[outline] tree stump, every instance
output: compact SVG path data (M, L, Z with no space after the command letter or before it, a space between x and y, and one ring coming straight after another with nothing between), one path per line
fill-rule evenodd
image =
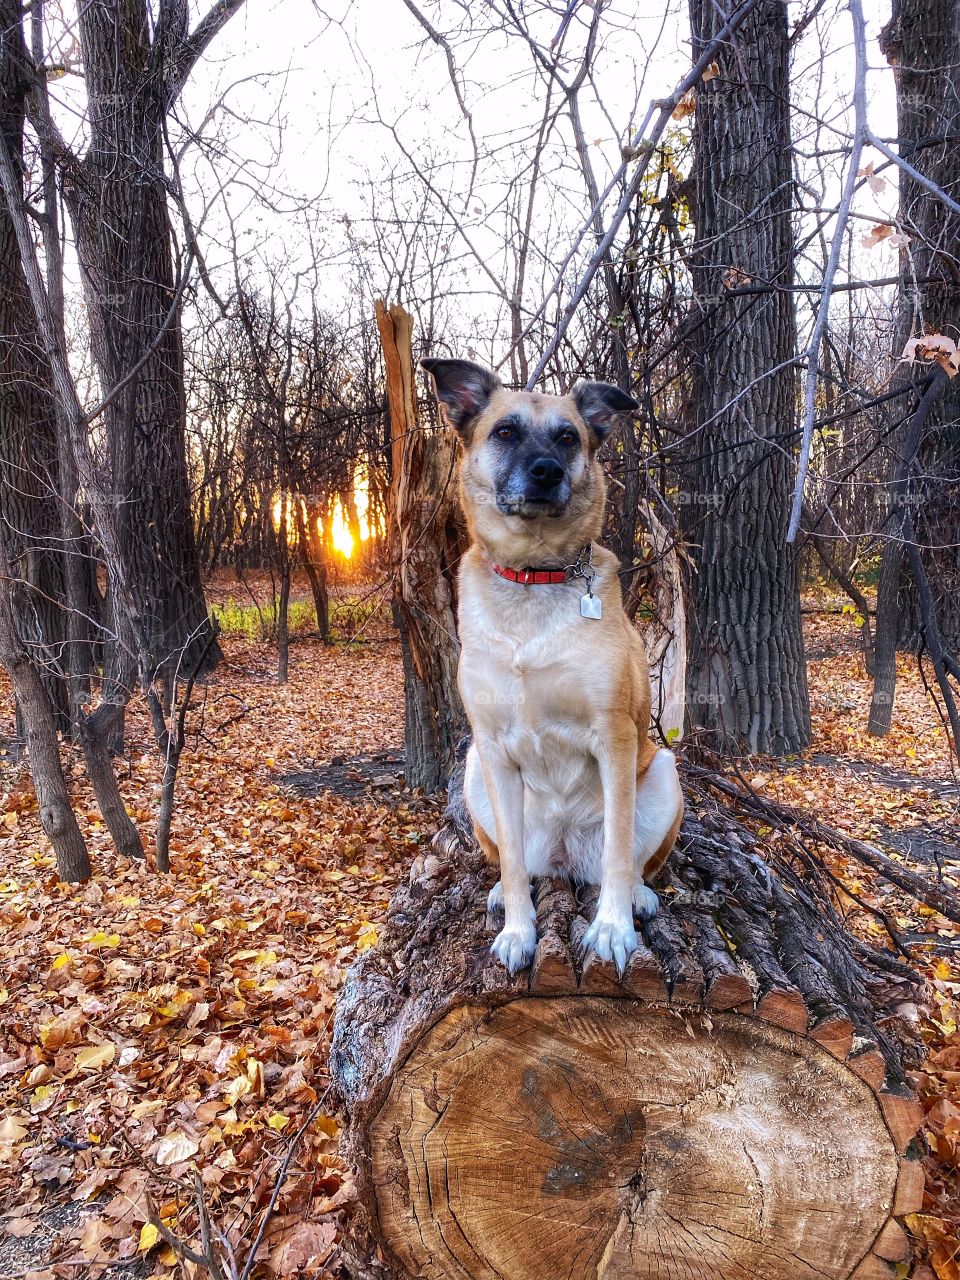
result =
M721 812L689 816L661 892L662 906L623 976L578 947L596 900L555 880L536 883L538 945L532 968L511 978L488 951L494 923L484 904L493 875L473 848L457 798L445 826L395 897L379 945L352 968L338 1006L331 1068L347 1113L343 1148L357 1175L359 1206L344 1256L352 1276L445 1280L642 1280L694 1277L715 1280L891 1277L910 1246L896 1218L920 1208L923 1178L913 1139L923 1113L904 1082L903 1061L913 1044L902 1016L917 992L914 976L889 955L850 938L814 891L790 873L769 871L751 852L752 835Z

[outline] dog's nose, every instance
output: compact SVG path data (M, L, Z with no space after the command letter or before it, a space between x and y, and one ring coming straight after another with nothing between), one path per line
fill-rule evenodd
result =
M558 484L564 477L564 469L556 460L546 457L540 457L532 462L528 469L529 476L541 486L546 487Z

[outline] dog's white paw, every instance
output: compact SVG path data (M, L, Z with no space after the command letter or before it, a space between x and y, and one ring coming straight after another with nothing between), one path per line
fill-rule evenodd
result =
M488 893L487 902L487 912L493 914L504 911L502 882L498 881Z
M608 919L598 915L584 934L583 943L584 950L592 949L600 959L614 962L621 976L626 968L628 958L637 947L638 939L632 920Z
M642 882L634 886L632 897L634 915L641 920L650 920L657 915L659 908L659 899L656 893Z
M531 920L518 927L506 927L500 931L492 943L491 950L512 975L530 962L536 949L537 937L534 924Z

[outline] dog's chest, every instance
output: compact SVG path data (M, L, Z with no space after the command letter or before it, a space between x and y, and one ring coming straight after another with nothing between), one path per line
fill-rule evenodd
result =
M537 775L571 774L591 766L595 753L589 695L580 665L572 661L569 626L555 616L531 627L525 619L505 618L503 624L464 628L461 684L466 710L473 726L497 740L522 769L528 783Z

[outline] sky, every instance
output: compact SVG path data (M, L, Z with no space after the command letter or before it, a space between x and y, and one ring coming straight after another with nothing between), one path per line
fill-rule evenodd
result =
M444 53L431 44L402 0L248 0L200 61L178 107L179 121L207 141L185 148L181 169L191 211L214 274L228 263L234 238L252 277L270 268L289 277L316 251L323 260L322 283L327 310L350 310L358 305L356 273L348 258L351 243L365 264L369 292L393 286L369 236L371 201L384 214L391 172L409 176L411 161L437 163L434 180L463 226L467 240L445 229L432 260L443 262L450 310L461 310L481 326L491 306L491 278L504 276L502 199L505 184L524 165L542 108L542 89L534 89L528 52L519 41L470 33L486 6L471 0L469 20L458 0L421 0L421 9L439 29L452 33L463 92L481 152L489 152L467 201L471 151L467 129L451 87ZM605 0L605 45L598 63L598 99L585 90L585 129L601 185L619 163L620 140L653 99L668 94L690 65L686 4ZM830 0L794 53L794 78L799 107L793 131L798 150L839 148L848 125L852 59L849 18L843 0ZM538 214L536 245L559 245L580 225L587 209L581 180L557 145L546 166L549 194ZM872 224L896 214L896 181L880 194L867 189L858 197L850 242L852 270L874 277L894 274L897 254L886 245L867 251L860 242ZM893 79L875 43L884 13L870 17L871 122L877 134L893 138L896 118ZM542 3L523 6L548 44L563 6L555 0L553 13ZM820 194L824 206L836 201L843 157L834 158ZM799 267L806 280L816 279L822 255L817 245L809 261ZM816 139L805 106L833 125ZM792 0L787 9L793 23L807 12L809 2ZM417 183L402 187L415 213ZM194 22L207 5L192 2ZM425 250L411 269L423 271Z

